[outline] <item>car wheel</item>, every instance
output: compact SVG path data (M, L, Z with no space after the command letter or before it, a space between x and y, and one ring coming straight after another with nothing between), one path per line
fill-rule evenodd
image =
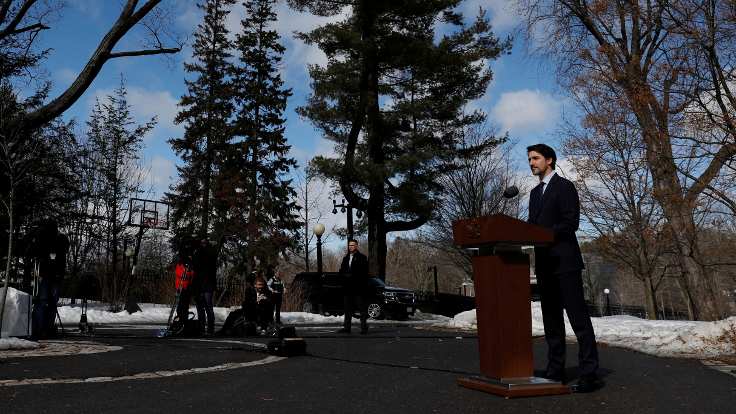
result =
M368 305L367 314L368 312L368 317L373 320L378 319L380 319L383 315L383 306L377 303L372 303Z

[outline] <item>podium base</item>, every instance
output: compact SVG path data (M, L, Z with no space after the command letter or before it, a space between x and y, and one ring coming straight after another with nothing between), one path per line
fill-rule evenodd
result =
M499 379L477 376L472 377L462 377L457 379L457 384L463 387L502 396L508 398L569 394L572 392L570 387L559 382L537 377L505 378Z

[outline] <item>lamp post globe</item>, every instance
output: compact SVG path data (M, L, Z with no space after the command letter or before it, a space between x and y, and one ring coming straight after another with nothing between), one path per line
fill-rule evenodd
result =
M313 227L313 231L317 238L317 270L320 275L322 274L322 245L321 236L324 234L325 228L324 224L318 223Z
M319 239L323 235L325 231L325 227L323 224L319 223L313 227L313 231L314 233L318 238Z

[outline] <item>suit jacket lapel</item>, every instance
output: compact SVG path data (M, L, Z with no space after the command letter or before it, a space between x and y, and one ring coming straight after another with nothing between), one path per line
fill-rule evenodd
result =
M532 191L530 195L530 210L531 222L535 222L541 211L541 200L542 196L540 187L535 187Z

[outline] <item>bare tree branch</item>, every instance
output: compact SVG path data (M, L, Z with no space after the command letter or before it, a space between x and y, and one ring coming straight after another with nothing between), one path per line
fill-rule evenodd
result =
M125 34L141 20L148 13L162 1L160 0L149 0L141 8L136 11L137 0L128 0L123 8L119 17L99 43L97 48L73 83L60 95L47 104L27 114L21 121L21 129L28 131L45 124L62 113L78 100L91 84L107 61L116 57L121 57L128 53L136 52L121 52L116 56L112 51L115 46ZM175 53L179 49L162 49L155 53L137 53L130 56L136 56L165 53Z

